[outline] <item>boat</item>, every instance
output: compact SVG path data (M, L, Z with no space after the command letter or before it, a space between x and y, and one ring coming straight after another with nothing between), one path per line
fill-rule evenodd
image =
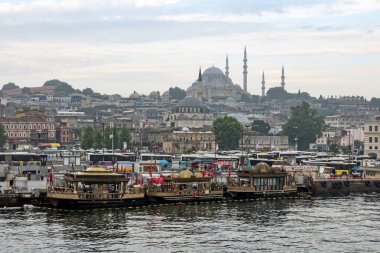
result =
M279 167L270 167L267 163L261 162L250 168L242 169L237 171L235 175L229 175L227 179L227 197L238 199L248 199L272 197L276 197L297 196L298 194L297 187L293 177Z
M161 175L159 178L151 178L147 188L146 194L149 201L156 203L169 202L197 202L210 201L223 200L223 186L220 182L216 182L212 174L199 172L193 173L189 170L184 170L179 173L180 174L174 173L166 177Z
M312 193L315 195L329 195L350 193L359 192L380 192L380 169L374 168L368 168L362 167L358 170L353 171L348 175L340 175L324 173L316 173L315 175L307 177L307 185Z
M121 174L98 167L91 167L84 170L85 171L65 173L62 180L56 180L48 188L47 197L55 208L72 209L104 208L113 207L124 207L144 204L144 192L141 186L128 184L130 179L128 174Z

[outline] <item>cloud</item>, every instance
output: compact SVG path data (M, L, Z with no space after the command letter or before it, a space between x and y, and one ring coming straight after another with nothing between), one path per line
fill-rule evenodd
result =
M341 16L359 14L370 12L379 11L380 9L380 1L372 0L353 0L349 1L345 0L341 0L333 2L323 3L306 6L286 6L279 10L274 11L264 10L260 11L257 13L250 13L248 12L240 14L215 14L207 12L166 15L161 15L153 18L158 20L165 21L188 22L230 22L234 23L257 22L272 22L284 19L293 19L316 18L326 16Z

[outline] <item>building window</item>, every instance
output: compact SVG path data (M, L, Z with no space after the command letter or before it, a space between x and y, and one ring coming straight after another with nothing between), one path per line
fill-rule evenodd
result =
M369 131L372 131L372 126L369 126Z
M370 147L368 148L372 150L372 146L368 146Z
M375 137L375 143L378 143L378 137Z
M372 137L369 137L369 142L372 143Z
M378 131L378 126L376 124L375 129L375 131Z
M378 148L378 146L375 146L375 150L379 149Z

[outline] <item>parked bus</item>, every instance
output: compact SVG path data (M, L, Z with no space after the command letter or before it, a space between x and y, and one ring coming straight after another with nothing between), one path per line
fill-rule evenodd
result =
M136 157L135 153L87 153L87 162L94 165L112 165L119 161L123 161L136 162Z
M46 154L42 154L23 152L4 152L0 153L0 162L3 162L8 164L17 166L30 165L37 165L46 166L47 159L47 155Z
M172 157L171 155L163 154L144 153L143 153L140 156L140 163L145 163L158 164L162 167L172 167Z
M307 161L306 164L311 165L317 166L323 169L323 173L327 174L331 174L335 176L344 176L349 175L353 172L351 171L357 170L359 169L359 165L357 163L353 162L333 161Z

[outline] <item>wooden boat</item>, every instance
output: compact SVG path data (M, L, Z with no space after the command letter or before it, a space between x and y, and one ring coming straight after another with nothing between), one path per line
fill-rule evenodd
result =
M178 174L174 173L167 177L161 177L152 181L148 186L146 193L149 200L153 202L195 202L208 201L223 200L223 188L222 183L214 182L212 175L203 175L202 173L198 172L194 174L189 170L185 170Z
M142 188L131 185L127 185L130 179L127 174L121 174L110 171L103 168L94 167L92 168L87 168L86 171L66 173L63 177L60 185L56 183L48 187L47 197L55 208L59 208L70 209L118 207L131 206L144 204L144 192Z
M238 170L235 176L229 176L227 180L227 196L240 199L245 198L277 197L290 196L297 196L297 187L292 177L280 168L274 168L265 163L262 162L257 164L251 169Z

